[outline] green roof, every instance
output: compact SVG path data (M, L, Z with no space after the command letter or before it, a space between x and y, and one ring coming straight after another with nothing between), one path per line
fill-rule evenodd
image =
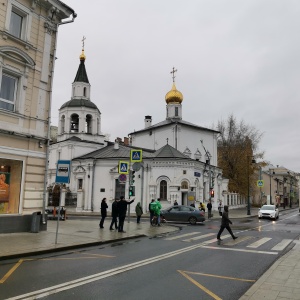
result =
M99 110L95 104L89 100L80 98L82 99L72 99L69 101L63 104L60 109L67 107L87 107L97 109L99 112Z
M87 74L85 67L84 61L85 61L83 58L81 61L80 59L80 64L75 78L74 81L75 82L84 82L89 83L88 77Z

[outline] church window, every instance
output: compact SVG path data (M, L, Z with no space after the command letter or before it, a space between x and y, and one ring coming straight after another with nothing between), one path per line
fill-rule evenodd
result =
M86 115L85 130L86 133L90 133L91 135L92 131L92 116L88 114L89 115Z
M65 116L63 115L61 119L61 133L63 134L65 131Z
M120 199L121 196L125 196L125 186L124 184L120 184L118 179L116 179L115 182L115 199Z
M78 179L78 190L82 190L83 186L83 179Z
M182 181L181 184L181 189L188 189L188 182L186 181Z
M163 200L167 200L167 182L166 180L162 180L160 183L160 199Z
M76 114L72 114L71 117L70 132L74 133L77 132L78 132L79 128L79 116Z
M183 174L186 174L186 170L183 170Z
M84 87L83 90L83 96L86 97L86 87Z
M175 116L178 116L178 107L175 107Z

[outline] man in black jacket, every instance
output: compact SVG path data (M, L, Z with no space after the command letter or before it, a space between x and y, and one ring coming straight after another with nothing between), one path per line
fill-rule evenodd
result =
M111 212L112 220L110 226L110 230L114 230L113 227L114 224L115 226L116 231L118 229L117 220L119 214L118 211L118 201L120 200L116 199L115 200L112 204L112 214Z
M123 195L122 197L121 195L120 200L118 203L119 222L118 232L122 232L125 233L125 230L124 232L123 227L126 215L127 209L127 205L128 205L134 202L134 199L130 201L125 200Z
M234 240L237 238L233 233L229 225L230 224L232 224L231 220L229 218L228 211L228 207L226 204L224 207L224 212L222 214L221 224L220 229L217 236L218 242L222 241L220 237L224 229L226 228L231 235Z

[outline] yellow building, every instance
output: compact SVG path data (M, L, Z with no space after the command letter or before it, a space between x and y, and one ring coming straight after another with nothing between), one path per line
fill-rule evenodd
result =
M2 0L0 8L0 232L30 231L31 212L42 211L45 204L45 174L47 170L47 152L50 134L51 94L53 78L57 32L60 25L73 22L76 15L73 9L58 0Z

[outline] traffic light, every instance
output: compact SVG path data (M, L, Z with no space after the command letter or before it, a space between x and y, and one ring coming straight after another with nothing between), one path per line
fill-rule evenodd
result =
M210 192L211 198L214 198L214 191L213 188Z
M214 188L214 182L215 178L213 176L212 178L212 188Z
M131 171L131 181L130 185L134 185L135 179L135 171Z
M130 186L129 189L129 197L134 196L135 196L135 187L134 186Z

